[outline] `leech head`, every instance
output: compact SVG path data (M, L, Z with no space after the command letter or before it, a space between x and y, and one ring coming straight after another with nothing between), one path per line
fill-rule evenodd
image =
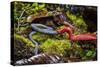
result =
M73 33L71 28L69 27L64 27L64 28L57 31L57 32L61 34L65 33L65 32L73 34L71 33Z

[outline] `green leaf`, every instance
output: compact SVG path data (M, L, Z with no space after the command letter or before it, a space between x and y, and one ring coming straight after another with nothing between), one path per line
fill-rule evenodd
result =
M39 5L39 9L42 10L45 6L45 4L41 4L43 5Z
M89 56L87 57L92 56L93 52L92 51L88 51L86 54L86 56Z
M33 2L32 7L37 7L38 5L38 3L34 3Z

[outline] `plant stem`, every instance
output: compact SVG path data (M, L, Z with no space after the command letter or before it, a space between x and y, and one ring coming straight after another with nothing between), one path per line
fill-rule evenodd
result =
M24 14L25 10L23 10L19 18L18 19L18 25L17 29L18 27L18 33L20 29L19 30L20 24L20 20L23 15Z

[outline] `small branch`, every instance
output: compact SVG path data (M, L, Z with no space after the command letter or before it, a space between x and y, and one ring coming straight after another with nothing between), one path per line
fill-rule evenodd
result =
M18 27L18 31L19 33L20 21L20 20L23 15L25 11L26 10L23 10L19 18L18 19L18 25L17 29Z

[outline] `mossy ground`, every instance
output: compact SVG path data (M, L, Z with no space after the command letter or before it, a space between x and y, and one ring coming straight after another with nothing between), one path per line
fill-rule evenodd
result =
M28 36L30 35L28 35L32 30L33 29L29 26L25 26L23 27L19 24L26 24L23 22L26 22L27 17L32 14L32 15L36 16L40 16L42 15L46 16L47 14L49 17L49 13L51 16L53 13L50 14L50 9L53 10L51 9L55 10L54 9L58 10L58 7L60 11L61 10L66 11L66 14L71 21L74 26L76 27L76 31L75 34L86 33L88 33L87 28L87 26L81 15L79 16L77 16L73 14L68 10L69 11L64 10L64 8L66 9L68 8L62 7L59 5L53 5L55 6L46 4L31 3L15 2L13 3L15 3L14 14L14 18L15 22L13 22L15 26L14 29L15 33L14 34L14 47L15 45L14 49L15 55L16 60L17 60L29 57L34 55L33 51L34 51L35 46L34 45L31 41ZM65 34L61 35L49 35L37 32L38 33L34 34L32 38L38 42L39 44L39 49L40 53L50 53L57 54L61 55L64 59L65 61L69 59L71 60L69 61L75 61L74 57L79 58L78 62L79 61L88 60L93 60L95 59L97 54L96 55L96 50L94 49L89 49L85 50L81 48L80 44L76 42L74 44L71 43L71 42ZM20 16L23 11L24 11L24 13L22 17L20 17ZM57 27L57 29L61 28L62 27ZM49 10L47 9L50 8ZM73 46L71 45L75 45ZM72 58L74 59L71 59Z

